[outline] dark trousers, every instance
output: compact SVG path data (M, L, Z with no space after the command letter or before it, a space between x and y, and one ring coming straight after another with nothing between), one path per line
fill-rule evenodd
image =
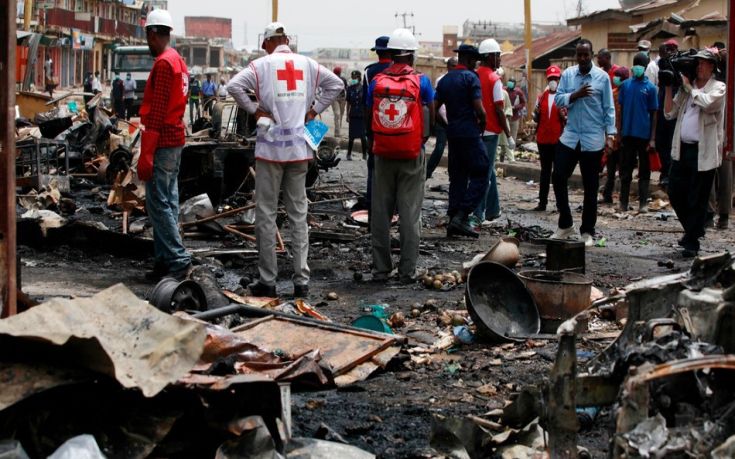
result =
M125 119L128 120L131 118L133 111L133 105L134 99L132 98L126 98L124 99L125 111Z
M603 200L608 203L613 203L613 193L615 185L616 175L620 161L621 154L620 149L612 151L607 155L606 166L606 170L607 176L605 185L603 191Z
M467 138L448 138L449 154L448 153L449 193L448 215L451 217L460 211L468 215L476 208L485 195L488 184L488 174L489 162L482 139L478 136Z
M716 169L705 171L698 171L698 144L689 144L681 143L680 159L672 162L669 178L669 197L673 208L685 232L684 239L684 248L695 251L699 250L699 238L704 236L707 206L714 180Z
M599 173L602 151L581 151L581 144L577 145L575 150L559 142L554 160L552 179L557 208L559 212L559 228L565 229L573 226L573 219L569 205L568 190L568 180L574 172L575 166L579 163L583 181L584 195L582 222L580 233L588 233L594 236L597 216L597 192L599 185Z
M360 137L359 138L362 152L365 156L367 153L367 139L364 135ZM347 156L351 158L355 138L353 137L349 137L348 144Z
M647 146L650 140L627 136L622 139L620 175L621 186L620 199L621 206L627 207L634 169L638 166L639 188L638 192L640 205L645 205L647 201L651 173Z
M119 119L124 119L125 117L125 107L124 103L122 99L116 99L113 104L116 116Z
M370 209L371 208L372 194L372 181L374 170L374 156L372 152L373 137L369 134L367 137L368 150L367 167L367 181L366 200L367 208Z
M557 146L557 144L538 144L541 166L540 184L539 193L539 203L542 207L547 205L553 167Z
M656 129L656 149L659 155L661 162L660 180L668 179L672 163L671 154L673 136L676 120L665 120L662 113L659 112Z
M199 99L189 98L189 103L190 125L194 125L195 115L196 113L196 120L201 116L200 103Z
M427 179L431 177L433 173L439 164L443 155L447 141L446 128L438 123L435 126L435 141L436 139L435 147L431 154L427 164L426 177Z

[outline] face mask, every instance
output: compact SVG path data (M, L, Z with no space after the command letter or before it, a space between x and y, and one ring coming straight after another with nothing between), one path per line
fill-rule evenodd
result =
M617 76L614 76L613 79L613 84L617 87L619 87L622 83L621 77Z
M643 66L638 65L634 65L632 68L632 72L635 78L640 78L644 75L645 69Z
M358 80L356 79L351 79L349 82L350 85L354 85L358 84Z
M557 90L558 86L558 82L554 80L553 80L548 83L549 90L552 92L554 92Z
M507 84L507 88L512 90L513 88L514 90L515 84L514 82L513 82L508 82Z
M126 75L126 80L131 80L131 76L129 74L127 77Z

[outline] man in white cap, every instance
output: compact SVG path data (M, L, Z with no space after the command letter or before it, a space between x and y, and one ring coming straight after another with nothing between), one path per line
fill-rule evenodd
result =
M393 64L375 77L368 89L367 105L370 115L373 138L372 152L375 156L371 209L371 236L373 259L373 280L386 281L393 270L391 254L390 233L391 219L396 208L400 217L400 241L401 253L398 268L399 281L403 283L415 282L421 232L421 215L426 171L425 166L424 144L428 138L430 127L434 122L434 111L433 107L434 91L429 78L413 69L414 54L418 48L418 43L411 30L400 28L391 34L387 45L392 54Z
M652 43L648 40L640 40L638 44L638 50L646 54L649 58L649 63L646 68L644 74L649 80L652 83L656 86L658 86L658 77L659 67L655 59L650 58L650 50Z
M344 86L341 79L312 59L293 53L289 47L289 40L283 24L274 21L265 28L262 46L267 55L254 61L229 82L228 91L242 108L254 115L259 125L255 152L257 169L255 189L256 195L256 237L259 256L259 279L248 286L254 296L276 296L277 263L276 254L276 217L281 187L292 235L294 297L307 297L310 272L307 264L308 244L307 203L305 180L309 161L314 157L305 140L305 124L327 108L339 96ZM255 91L258 103L251 101L247 90ZM314 97L320 87L321 94L318 100Z
M148 15L146 25L146 36L150 52L155 60L146 85L140 112L142 129L141 150L137 165L138 177L146 183L146 210L153 227L155 264L153 271L145 276L151 280L166 276L182 279L187 276L191 267L190 258L183 245L178 226L179 203L177 182L182 150L185 140L185 127L183 119L187 103L189 73L182 57L169 44L173 22L168 10L155 9Z

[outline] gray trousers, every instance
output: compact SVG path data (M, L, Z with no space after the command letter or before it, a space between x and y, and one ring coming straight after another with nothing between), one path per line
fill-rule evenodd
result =
M717 168L715 175L715 179L709 203L709 210L711 213L718 214L722 216L729 216L732 210L733 192L733 169L735 169L735 161L727 160L723 160L721 166Z
M501 162L505 162L507 155L508 161L515 161L514 151L508 147L508 141L507 137L504 132L501 132L499 136L498 147L498 153L495 158L499 158ZM507 122L511 129L511 134L516 141L517 129L517 124L516 127L516 134L513 133L512 128L510 117L506 117Z
M332 107L334 118L335 136L340 136L342 126L342 122L346 105L346 99L342 98L336 98L332 103Z
M255 191L256 195L256 218L255 223L256 243L259 257L258 268L261 283L271 286L275 285L278 272L276 252L277 230L276 220L279 198L279 192L283 189L283 198L289 221L291 232L291 251L293 258L293 284L298 285L307 285L310 277L310 271L307 264L308 248L307 200L305 182L308 165L307 161L288 163L269 162L258 159L256 165Z
M418 258L421 229L421 212L424 194L425 176L425 157L423 150L417 159L409 160L394 160L375 155L375 167L373 177L371 212L371 234L374 274L389 274L393 267L390 243L390 228L393 212L397 208L400 218L400 260L398 268L399 276L406 277L414 277Z

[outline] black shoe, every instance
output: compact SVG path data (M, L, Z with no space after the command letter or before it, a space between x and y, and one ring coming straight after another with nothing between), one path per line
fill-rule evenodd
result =
M532 209L532 211L541 212L546 211L546 205L538 204L537 206Z
M175 279L179 281L182 281L187 279L192 269L192 264L190 263L183 268L175 271L169 271L166 275L166 277L170 277Z
M447 237L456 236L464 236L474 238L476 239L479 238L479 233L474 230L470 225L466 216L460 214L456 214L451 220L447 228Z
M156 262L152 270L147 271L144 276L146 280L154 282L158 282L159 281L168 274L168 270L164 264Z
M256 297L277 297L276 289L275 285L273 286L269 286L262 283L258 280L248 285L248 287L252 295Z
M682 257L685 258L692 258L697 256L698 252L697 250L689 249L685 248L682 252Z
M716 227L719 230L725 230L729 228L729 216L727 215L721 214L719 217Z
M296 298L307 298L309 294L309 289L308 285L294 285L294 289L293 296Z
M348 161L352 161L352 155L350 154L346 156L346 160Z

